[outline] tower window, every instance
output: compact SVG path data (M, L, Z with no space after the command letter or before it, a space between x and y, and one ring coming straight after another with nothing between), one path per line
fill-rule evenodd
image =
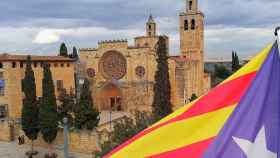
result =
M195 19L192 19L191 24L191 29L194 30L195 30Z
M17 65L16 62L12 62L12 68L16 68Z
M189 1L189 10L193 10L192 9L193 2L191 1Z
M152 26L150 24L149 27L150 31L152 28Z
M34 62L33 64L36 69L37 67L37 62Z
M188 20L185 20L184 23L184 30L188 30Z

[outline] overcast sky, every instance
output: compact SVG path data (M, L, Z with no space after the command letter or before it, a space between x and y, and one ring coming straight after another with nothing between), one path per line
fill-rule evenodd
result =
M178 18L178 14L185 9L185 0L2 0L0 4L0 52L6 52L40 54L48 55L55 54L58 50L60 43L64 41L71 50L74 45L79 48L90 47L96 47L98 41L102 40L126 38L132 43L135 36L144 35L145 23L148 17L149 13L153 14L158 25L159 32L168 35L171 41L171 54L179 54ZM232 50L236 50L240 56L245 57L252 56L275 39L273 35L274 28L280 24L280 0L200 0L199 2L200 10L204 12L206 16L205 40L206 58L218 58L216 57L230 58Z

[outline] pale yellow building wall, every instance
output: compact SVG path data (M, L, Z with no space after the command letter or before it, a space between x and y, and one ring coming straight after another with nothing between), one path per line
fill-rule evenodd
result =
M25 69L25 65L22 69L19 64L21 62L17 62L17 64L16 68L12 68L12 62L8 61L4 61L6 62L1 62L3 63L3 67L0 71L4 73L5 87L5 94L4 96L0 96L0 103L2 104L6 104L8 105L9 119L13 119L13 120L17 119L21 117L22 99L24 98L24 94L22 91L22 87L21 82L24 77ZM54 62L50 62L51 64L51 70L54 83L57 96L58 94L56 86L56 81L59 80L63 80L63 87L69 92L71 88L75 89L74 67L74 63L72 62L55 62L59 65L56 67L54 67ZM40 97L42 94L42 86L43 72L43 68L41 67L39 62L37 62L37 67L32 66L34 73L36 85L36 89L37 97ZM64 63L64 67L59 66L62 63ZM68 68L67 63L69 63L69 67Z

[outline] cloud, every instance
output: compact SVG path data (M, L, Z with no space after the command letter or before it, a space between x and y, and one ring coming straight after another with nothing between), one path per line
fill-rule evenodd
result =
M34 40L33 41L34 43L41 44L48 44L58 42L60 40L60 36L59 32L58 32L54 30L47 29L45 30L39 31Z
M137 1L125 0L26 0L22 1L14 0L0 2L0 9L4 14L0 14L0 51L14 51L19 52L26 51L37 54L46 54L52 52L57 52L60 42L65 42L70 47L74 46L81 47L95 47L99 40L126 38L133 44L133 37L144 34L145 27L145 23L149 14L152 12L158 25L159 33L169 35L171 42L171 53L175 54L179 54L179 37L178 32L179 27L178 14L185 10L185 1L163 0L141 0ZM267 1L263 0L223 0L207 1L199 0L200 9L205 13L206 27L205 39L206 57L214 57L218 56L227 57L233 48L242 54L241 56L246 56L256 52L273 39L273 30L275 26L279 25L280 17L277 10L280 6L280 0L274 0Z

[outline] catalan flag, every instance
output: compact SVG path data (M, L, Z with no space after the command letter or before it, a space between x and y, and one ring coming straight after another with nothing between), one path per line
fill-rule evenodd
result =
M105 158L247 158L277 158L278 150L280 153L280 140L279 136L280 132L280 65L279 52L277 43L268 46L263 50L247 64L237 72L230 77L207 94L178 110L147 129L141 132L109 153Z

